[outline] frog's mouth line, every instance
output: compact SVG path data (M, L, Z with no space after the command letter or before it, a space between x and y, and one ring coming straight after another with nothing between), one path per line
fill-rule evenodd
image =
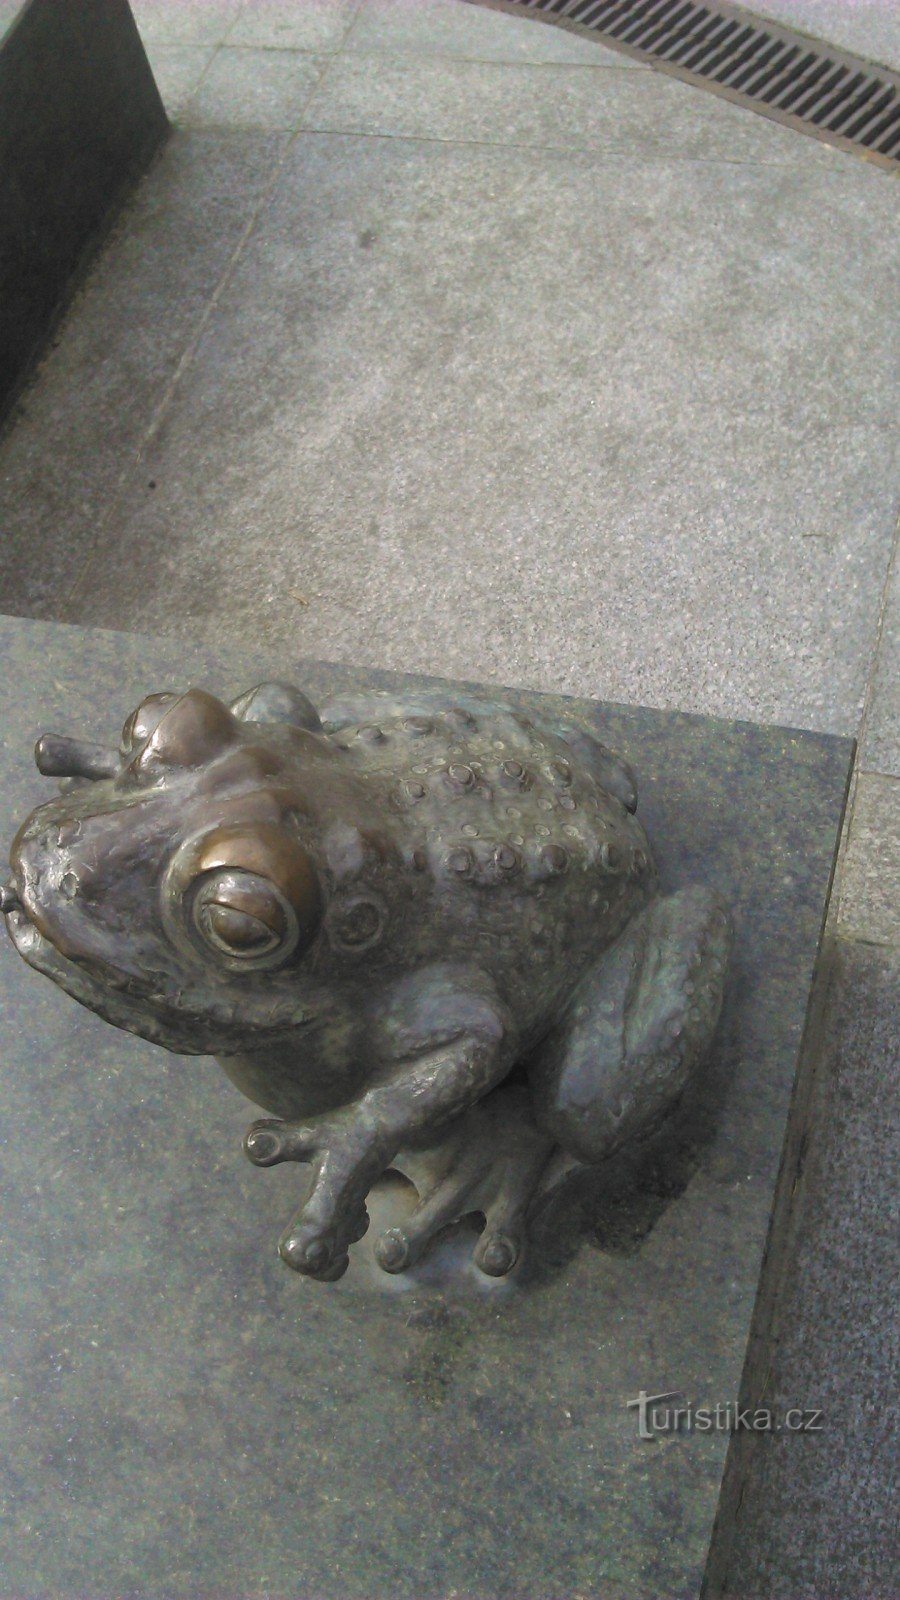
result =
M179 1010L157 992L143 991L134 977L104 961L81 960L63 955L29 917L14 886L1 886L0 905L11 942L26 964L52 981L67 994L113 1026L136 1035L179 1055L228 1055L258 1044L257 1031L252 1022L244 1029L227 1002L220 1014L204 1023L198 1017L212 1009L209 993L195 995L200 1011L191 1011L189 990L178 992L185 1009ZM306 1016L294 1011L285 1026L284 1037L295 1037L298 1030L315 1022L314 1013ZM279 1030L270 1026L269 1040L278 1042Z
M135 993L133 980L124 972L110 965L101 966L86 959L81 961L63 955L48 937L44 935L30 918L21 903L3 906L9 935L17 951L29 965L62 983L63 975L82 980L84 988L93 994L97 985L106 986Z
M31 921L14 891L5 889L1 907L5 917L7 932L17 952L30 967L49 978L74 999L113 1025L184 1053L194 1053L182 1042L170 1044L171 1034L149 1009L147 1000L135 988L134 981L126 973L106 964L101 969L86 961L82 963L61 954L53 944Z

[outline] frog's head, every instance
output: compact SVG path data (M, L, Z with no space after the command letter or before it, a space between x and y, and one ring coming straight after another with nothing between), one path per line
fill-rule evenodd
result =
M334 762L334 753L307 698L284 685L264 685L229 706L202 690L149 696L128 719L117 751L45 734L34 752L40 771L64 779L62 794L33 811L19 830L11 848L12 881L0 894L10 936L24 959L106 1020L183 1053L231 1053L265 1037L284 1036L308 1022L296 969L316 939L323 913L323 888L312 850L318 820L289 777L300 768L310 778L303 791L315 794Z

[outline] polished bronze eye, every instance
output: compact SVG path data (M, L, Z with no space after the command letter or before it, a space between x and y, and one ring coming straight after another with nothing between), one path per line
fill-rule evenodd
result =
M124 726L123 739L132 741L122 748L131 776L139 778L176 769L198 769L225 752L235 741L239 724L228 708L214 696L201 689L193 688L180 695L166 693L147 697Z
M172 857L160 888L163 923L172 941L187 954L213 953L232 969L274 968L300 956L316 939L324 909L321 890L312 860L297 839L281 825L266 821L217 826L205 834L186 839Z
M290 941L296 941L296 919L281 895L272 884L255 874L239 871L224 871L211 874L201 885L194 899L193 916L195 928L212 948L230 957L256 959L276 953Z
M122 730L121 749L123 756L127 757L143 745L155 730L165 712L179 698L173 691L148 695L127 719Z

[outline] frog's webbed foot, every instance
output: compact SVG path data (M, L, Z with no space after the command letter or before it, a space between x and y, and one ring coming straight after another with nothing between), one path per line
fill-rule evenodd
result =
M425 1151L401 1152L391 1165L414 1183L419 1202L403 1223L381 1234L373 1249L377 1261L388 1273L399 1273L415 1265L442 1231L467 1216L481 1214L486 1222L472 1256L480 1270L493 1278L507 1275L517 1263L525 1241L527 1213L553 1148L553 1141L536 1127L529 1094L524 1085L503 1085L459 1118L439 1144Z
M564 1150L591 1164L602 1161L630 1139L650 1132L672 1109L707 1052L718 1019L731 940L730 918L718 898L705 888L691 888L651 901L627 928L619 940L581 980L531 1065L539 1115Z
M311 1163L311 1181L305 1198L279 1241L279 1254L289 1266L311 1277L330 1282L342 1276L349 1264L348 1247L364 1235L369 1223L364 1199L372 1183L386 1168L390 1156L354 1122L337 1117L312 1119L307 1123L262 1119L252 1124L244 1137L244 1152L255 1165L267 1167L286 1161Z

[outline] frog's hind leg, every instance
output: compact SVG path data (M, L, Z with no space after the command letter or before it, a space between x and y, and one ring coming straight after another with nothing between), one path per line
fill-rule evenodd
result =
M528 1067L539 1120L567 1153L591 1164L602 1161L633 1136L651 1131L674 1106L709 1047L718 1018L731 939L731 922L718 897L703 888L691 888L652 901L634 918L618 941L580 981L560 1018Z

